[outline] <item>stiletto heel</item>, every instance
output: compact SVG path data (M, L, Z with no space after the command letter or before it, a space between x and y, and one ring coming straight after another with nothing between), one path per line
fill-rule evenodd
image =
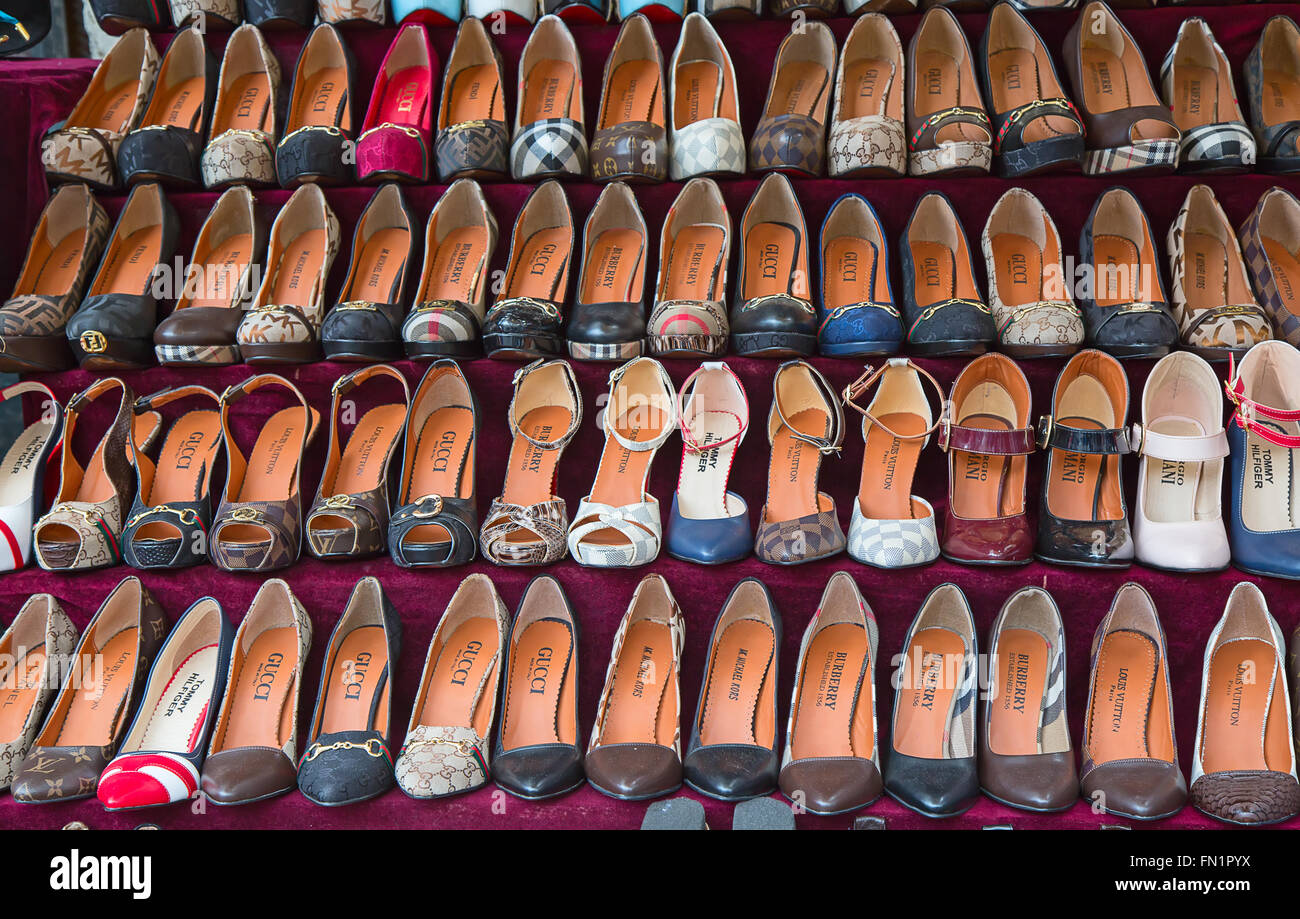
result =
M0 465L0 532L4 548L0 550L0 572L22 569L30 562L33 542L33 522L43 508L45 497L45 477L51 458L60 445L64 426L63 411L52 392L41 383L26 380L0 390L0 403L26 394L43 398L39 418L23 430L6 449Z

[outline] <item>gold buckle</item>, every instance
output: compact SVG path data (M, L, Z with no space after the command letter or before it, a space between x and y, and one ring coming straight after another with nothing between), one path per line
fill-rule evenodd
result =
M107 340L103 333L96 330L88 330L80 335L79 340L79 344L86 353L93 354L97 354L102 353L107 350Z
M324 503L324 507L332 509L336 509L347 508L352 506L351 496L347 494L340 494L328 497Z
M252 507L246 506L241 506L232 511L230 518L231 520L244 522L260 520L261 516L261 512Z
M443 512L444 506L444 502L442 497L438 495L426 495L417 500L412 511L412 516L424 519L440 516ZM421 505L427 501L432 501L432 509L427 511L420 510Z

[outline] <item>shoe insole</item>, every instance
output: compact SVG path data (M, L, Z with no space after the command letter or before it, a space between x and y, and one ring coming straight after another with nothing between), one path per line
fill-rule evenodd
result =
M515 437L511 448L501 501L525 507L553 499L556 473L560 451L540 449L523 437ZM542 406L531 410L518 422L519 430L540 443L549 443L560 438L567 432L572 422L572 412L563 406ZM519 546L536 544L540 542L536 534L529 530L519 529L504 536L506 542Z
M1057 518L1074 521L1115 520L1123 518L1121 483L1117 474L1117 463L1110 461L1107 455L1070 452L1051 447L1048 470L1048 508ZM1057 422L1079 429L1110 429L1116 427L1111 403L1102 384L1093 377L1081 376L1069 384L1057 405Z
M1092 114L1106 113L1130 107L1130 91L1127 72L1121 57L1108 50L1092 46L1081 49L1083 107Z
M953 251L942 243L927 241L912 241L910 246L914 269L914 294L917 305L923 308L939 302L956 298L955 266L956 260Z
M756 297L787 294L794 285L793 275L798 259L801 234L792 226L783 223L761 222L755 224L745 236L745 274L742 278L743 292L742 299L747 301Z
M894 65L886 59L864 58L845 65L844 80L840 104L840 118L844 120L885 114L887 93L894 75Z
M275 412L263 425L246 464L244 476L234 502L284 502L298 489L296 480L300 457L306 443L309 419L302 407L288 407ZM226 524L221 531L221 541L235 544L266 542L268 531L259 524Z
M1091 760L1097 764L1128 759L1161 758L1150 747L1156 735L1155 721L1161 712L1154 704L1159 668L1157 645L1147 634L1130 630L1116 630L1106 634L1098 650L1092 684L1088 731ZM1168 733L1167 714L1162 728Z
M41 678L46 662L45 644L26 649L21 657L14 659L13 654L17 649L8 646L2 650L11 664L0 672L0 744L10 744L16 742L22 733L32 709L38 700Z
M993 96L993 111L1006 112L1044 98L1037 58L1032 50L1025 48L1007 48L990 54L989 65L992 74L991 89ZM1072 119L1059 115L1048 114L1031 118L1024 126L1021 136L1026 143L1079 133L1079 128Z
M959 635L947 628L932 627L919 630L914 634L902 666L907 668L902 675L895 708L893 746L900 754L935 760L945 758L950 725L964 664L965 644Z
M660 93L658 64L652 60L626 60L613 69L606 91L605 103L600 122L602 126L609 127L628 122L653 122L653 110Z
M68 293L75 281L85 245L86 229L83 227L70 232L56 245L51 247L45 234L41 233L38 239L33 245L33 251L29 261L30 268L16 287L14 295L30 294L56 296Z
M137 663L137 628L129 627L112 636L96 653L83 653L76 672L82 675L81 683L74 689L60 732L50 746L105 746L111 743L119 723L127 714L125 707L134 680Z
M790 427L782 425L774 437L771 452L767 497L766 518L770 521L787 521L818 513L820 509L817 485L820 456L818 449L811 444L794 436ZM803 432L821 433L827 430L829 418L825 409L809 408L795 413L787 421Z
M519 124L527 125L539 120L557 118L569 118L571 104L577 81L573 65L567 61L558 59L545 59L535 63L525 79L523 98L519 105Z
M572 672L574 661L573 634L567 622L552 617L532 621L513 639L505 707L503 712L502 745L505 751L541 744L574 743L574 694Z
M451 300L473 303L477 301L476 288L484 273L489 241L488 229L483 226L463 226L448 231L430 257L425 270L421 300Z
M163 235L161 225L152 225L144 227L116 240L116 245L110 245L104 261L97 274L91 293L96 294L118 293L136 295L145 293L151 276L162 256Z
M1031 629L1008 628L1003 630L998 640L996 662L997 696L992 700L987 728L989 748L994 754L1009 756L1032 756L1041 752L1038 736L1042 715L1043 697L1046 691L1050 665L1050 647L1043 635Z
M268 747L280 750L292 734L299 647L297 631L292 625L268 629L257 636L241 659L226 691L226 725L218 750L229 750L244 747Z
M186 296L177 304L177 308L200 307L231 308L240 287L240 283L254 255L252 233L231 235L197 259L202 270L196 276L192 287L187 283Z
M1204 463L1192 461L1179 461L1147 456L1144 486L1144 508L1147 518L1157 522L1190 522L1199 519L1198 506L1206 500L1201 495ZM1164 417L1152 420L1147 426L1147 431L1172 436L1202 436L1206 433L1200 424L1190 418ZM1218 506L1218 476L1214 476L1214 507Z
M721 226L709 224L695 224L678 230L672 240L665 262L665 284L661 300L704 301L714 299L714 291L726 243L726 232Z
M823 273L824 305L827 310L856 303L869 302L886 303L888 298L882 282L879 292L872 289L878 274L876 245L865 239L842 236L823 242L824 269Z
M219 652L218 645L214 643L198 648L179 664L170 676L146 722L138 744L134 749L120 752L163 751L188 754L195 751L203 739L203 728L212 699L212 692L216 677Z
M1185 293L1188 310L1193 314L1202 310L1217 308L1231 302L1228 297L1228 254L1222 241L1216 237L1205 233L1189 232L1184 235L1184 257L1183 264L1185 275L1183 286Z
M333 494L360 494L378 488L387 472L387 461L395 444L401 433L406 411L404 404L387 404L374 407L364 414L353 429L341 456L333 488Z
M726 744L768 745L772 742L775 726L768 723L773 688L769 676L774 652L775 636L772 628L768 623L753 619L738 619L727 626L715 641L705 694L705 708L700 720L699 733L701 745Z
M1213 68L1180 63L1177 67L1178 83L1174 91L1173 112L1175 123L1189 127L1218 122L1218 76Z
M423 123L423 117L428 106L428 99L431 86L429 69L423 66L414 66L405 68L391 75L387 81L378 114L377 124L417 125Z
M148 115L142 122L147 125L154 124L174 127L194 131L199 131L205 92L205 79L201 76L196 76L177 83L168 90L166 95L151 102Z
M228 130L262 131L269 127L268 120L272 115L273 96L269 76L265 71L257 71L236 77L218 96L218 103L210 133L213 138Z
M1037 244L1028 237L1011 233L999 233L990 238L998 293L1005 306L1014 307L1035 303L1042 299L1043 265L1043 254Z
M941 51L916 52L915 59L915 69L918 84L913 91L916 117L922 119L931 114L958 106L960 102L960 69L957 60L949 54ZM960 122L952 122L940 128L934 136L936 143L957 142L988 142L988 132L975 124Z
M1019 482L1023 484L1023 458L953 450L950 504L955 516L969 520L986 520L1022 513L1021 487L1007 488L1013 464L1020 459ZM1014 418L1016 413L1012 399L1001 386L991 382L980 384L964 401L957 415L959 424L963 427L995 431L1013 430L1013 423L1007 418ZM969 405L979 405L979 411L963 411Z
M402 284L411 242L411 234L408 229L397 227L375 230L362 245L361 251L354 254L355 263L350 286L339 299L345 301L362 301L388 303L400 301Z
M676 70L676 91L674 95L673 115L675 127L679 129L701 120L719 116L723 79L721 66L712 60L697 60L679 63Z
M1237 639L1224 642L1211 656L1205 691L1206 695L1201 753L1203 772L1267 770L1278 765L1269 762L1265 752L1265 735L1270 712L1270 695L1276 692L1276 652L1270 643L1256 639Z
M38 421L23 430L6 451L0 465L0 508L22 504L34 497L37 505L44 500L45 495L34 495L36 474L40 471L42 447L52 434L52 422Z
M766 112L767 116L800 115L812 117L824 122L825 95L828 85L828 73L825 67L816 61L786 61L780 68L771 92Z
M1295 450L1273 444L1247 429L1242 488L1242 517L1244 525L1252 531L1265 532L1295 529L1300 518L1300 494L1295 487ZM1300 423L1259 419L1255 423L1292 436L1300 434Z
M287 242L281 251L279 259L275 267L275 279L266 306L294 306L303 308L311 305L313 292L325 258L328 244L327 231L323 228L304 231Z
M482 64L464 68L454 76L448 93L446 122L448 126L482 120L504 120L499 78L496 67L490 64Z
M117 492L106 472L102 453L107 442L101 440L96 446L85 466L75 492L68 500L96 504L109 499ZM132 428L133 439L143 453L151 443L159 425L159 415L155 412L135 416ZM77 542L81 538L67 526L60 524L53 524L42 528L41 540L51 542ZM129 444L126 448L129 461L134 462ZM65 437L65 450L68 443Z
M321 127L335 127L345 120L349 105L347 73L345 67L323 67L311 73L308 84L298 98L299 107L289 115L287 132L308 126Z
M859 712L865 713L869 727L873 688L867 678L859 682L869 651L865 629L853 623L844 622L825 626L815 634L806 652L795 704L791 753L794 760L816 757L870 757L874 751L874 738L870 738L870 747L862 749L857 745Z
M1263 121L1265 125L1274 125L1290 121L1300 120L1300 79L1290 72L1276 69L1263 69L1261 74Z
M667 622L645 618L631 625L625 635L619 658L615 665L600 734L601 744L633 743L671 745L679 717L667 691L675 680L672 635Z
M1275 288L1286 310L1294 316L1300 316L1300 260L1287 249L1285 245L1276 239L1264 237L1261 242L1269 260Z
M591 502L609 505L616 508L640 503L646 500L645 485L655 450L632 451L610 435L606 440L590 496ZM623 415L611 420L607 408L605 424L625 439L634 443L650 442L661 435L668 420L666 413L648 401L629 399L619 408L627 408ZM581 543L611 546L628 545L628 538L611 526L591 532L583 537Z
M132 79L97 94L82 116L77 121L75 126L124 133L128 129L139 86L138 79Z
M1115 235L1093 235L1094 276L1094 299L1100 307L1116 306L1138 300L1155 299L1141 294L1155 294L1154 290L1149 291L1143 290L1149 282L1143 275L1143 267L1137 246L1127 238Z
M387 646L383 626L377 624L357 627L345 637L334 656L327 682L319 733L373 730L385 735L388 731L388 698L391 684Z
M562 297L561 286L565 277L573 243L571 231L565 227L550 227L535 231L520 247L511 269L502 298L529 297L545 300L556 300L559 293Z
M444 639L428 684L428 690L416 721L418 725L434 727L471 727L483 738L490 728L489 718L495 694L490 681L498 666L500 647L497 626L493 620L477 617L466 620Z
M448 406L432 412L422 426L417 439L412 470L404 502L412 502L430 495L445 497L464 497L464 484L462 480L473 438L474 418L471 408L460 406ZM412 527L404 537L403 542L418 544L444 544L451 538L446 528L440 524L428 524Z
M879 416L880 425L868 424L858 499L861 512L868 520L896 520L911 519L915 516L911 494L911 488L924 439L905 440L895 437L881 425L902 436L924 434L927 426L922 416L908 412L895 412Z
M146 508L198 501L205 495L222 434L220 413L213 410L190 411L176 420L169 431L158 456L148 493L141 496ZM141 540L176 538L181 534L174 522L164 518L146 524L137 531L135 538Z
M642 291L633 289L644 254L645 242L642 234L631 228L620 228L602 231L588 246L583 276L583 288L579 296L579 303L607 303L641 301Z
M684 455L677 492L678 512L686 519L718 519L731 517L735 514L727 505L726 489L738 442L733 440L714 449ZM739 415L731 411L712 410L695 412L690 424L690 429L698 444L703 447L724 441L739 435L742 425Z

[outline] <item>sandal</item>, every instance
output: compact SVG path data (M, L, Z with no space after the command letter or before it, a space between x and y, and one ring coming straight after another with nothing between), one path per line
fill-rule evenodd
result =
M63 410L52 392L43 384L33 381L24 381L0 389L0 403L26 394L42 399L39 418L20 433L5 450L2 467L5 472L0 482L0 531L7 553L0 553L0 572L19 570L31 562L33 522L43 505L45 497L45 476L55 451L62 444Z

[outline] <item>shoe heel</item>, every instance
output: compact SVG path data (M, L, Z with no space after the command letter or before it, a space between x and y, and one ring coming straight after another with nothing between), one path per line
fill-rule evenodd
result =
M72 352L81 368L87 370L123 370L140 369L154 365L154 346L150 339L110 339L98 333L87 333L70 343Z
M60 371L71 369L75 364L67 339L61 334L55 336L33 337L0 337L0 372L22 373L27 372Z

